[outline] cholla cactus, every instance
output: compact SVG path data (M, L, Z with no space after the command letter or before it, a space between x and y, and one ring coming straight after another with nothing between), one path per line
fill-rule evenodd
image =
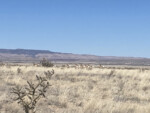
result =
M45 72L44 73L47 79L51 79L52 75L54 74L54 70Z
M36 76L37 82L36 84L35 84L31 82L27 81L28 87L23 88L19 87L14 88L12 89L12 93L16 94L17 96L18 97L14 100L18 101L19 104L21 104L25 112L26 113L36 113L36 105L40 98L45 97L45 93L46 93L48 87L50 86L48 81L47 78L48 77L42 77ZM53 70L51 73L51 77L54 73L54 72Z

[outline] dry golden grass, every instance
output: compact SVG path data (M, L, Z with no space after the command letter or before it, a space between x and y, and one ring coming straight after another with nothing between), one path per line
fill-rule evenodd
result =
M37 113L53 113L51 112L58 113L150 113L150 70L142 71L138 69L131 70L125 69L105 69L107 68L101 69L95 68L91 70L82 69L66 68L63 69L59 68L53 68L55 71L54 75L50 81L51 86L48 90L46 94L46 98L41 100L40 101L37 106ZM22 66L18 68L22 69L20 73L17 72L18 66L13 66L9 67L3 66L5 67L0 67L0 113L24 113L23 109L12 99L16 96L11 93L11 89L17 85L22 86L26 85L26 81L29 80L35 81L35 75L44 76L44 71L51 70L52 68L36 67L30 66Z

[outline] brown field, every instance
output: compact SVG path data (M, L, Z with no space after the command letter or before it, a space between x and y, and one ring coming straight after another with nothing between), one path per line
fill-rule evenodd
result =
M44 76L44 72L48 70L54 69L55 73L49 81L51 85L46 93L46 98L40 100L38 104L36 109L37 113L150 113L150 70L146 68L142 69L140 67L136 68L117 68L110 68L106 67L102 68L93 68L88 70L86 69L80 69L61 67L48 68L31 66L0 66L0 113L25 113L19 104L15 100L14 102L15 95L11 93L11 89L17 85L24 87L27 83L26 82L27 80L31 81L35 81L35 76L37 75ZM21 73L17 73L18 67L21 69Z

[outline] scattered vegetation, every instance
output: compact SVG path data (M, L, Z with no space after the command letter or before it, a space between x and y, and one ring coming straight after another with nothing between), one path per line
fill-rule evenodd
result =
M54 74L54 70L52 68L52 71L48 71L43 73L45 74L47 79L51 79L52 75Z
M45 93L46 93L48 87L50 86L48 81L47 78L48 78L49 80L54 73L54 69L52 72L48 71L46 75L46 77L40 77L36 75L37 83L34 83L27 81L28 85L28 87L22 88L18 86L12 89L14 90L11 92L17 95L17 98L14 100L18 101L19 104L21 104L25 112L26 113L36 113L36 108L35 110L38 100L39 102L40 98L45 97Z
M53 67L54 70L50 71L48 70L53 68L47 68L40 66L39 67L33 66L11 66L11 68L7 68L7 66L1 66L0 71L0 113L23 113L29 111L29 113L33 112L40 113L150 113L150 68L148 67L106 67L101 68L97 65L89 65L85 64L79 65L65 64L66 66L62 69L61 65ZM16 71L19 67L23 73L17 75ZM40 85L36 88L39 83L44 79L47 81L43 81L44 85ZM87 69L92 66L92 71ZM138 71L143 68L146 69L143 71ZM15 93L10 93L10 89L14 89L11 91ZM41 75L36 77L35 75ZM12 99L18 99L15 101ZM17 102L19 102L19 106ZM25 108L27 109L25 112ZM32 92L35 91L35 93Z
M44 59L40 61L41 65L44 67L53 67L54 65L54 64L44 58L42 58Z
M22 73L22 72L21 68L17 68L17 72L18 74Z

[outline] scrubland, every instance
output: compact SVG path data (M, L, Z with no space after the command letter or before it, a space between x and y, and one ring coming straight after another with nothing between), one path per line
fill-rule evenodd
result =
M67 68L51 68L28 66L4 66L0 68L0 113L24 113L24 112L20 105L15 101L14 102L15 95L11 93L11 89L17 85L22 87L26 86L27 80L36 82L35 77L37 75L44 76L44 72L50 70L54 69L55 73L49 81L50 86L46 93L46 98L41 99L38 104L36 108L37 113L150 113L150 70L132 69L122 69L94 68L90 70L83 69ZM18 67L21 70L18 74Z

